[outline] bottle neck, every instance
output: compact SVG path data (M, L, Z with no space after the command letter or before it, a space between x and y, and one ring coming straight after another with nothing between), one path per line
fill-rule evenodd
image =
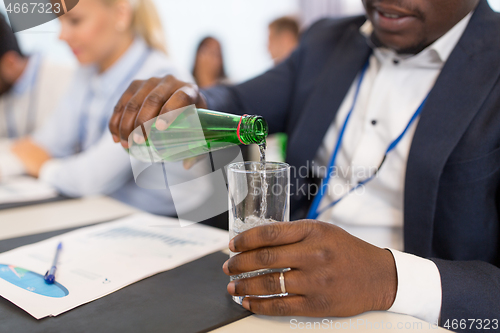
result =
M260 116L250 115L252 116L243 116L241 120L239 131L239 138L242 143L246 145L252 144L260 144L265 143L266 138L268 134L268 126L266 121Z

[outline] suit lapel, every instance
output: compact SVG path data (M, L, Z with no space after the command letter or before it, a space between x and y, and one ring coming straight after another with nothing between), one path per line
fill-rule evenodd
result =
M500 29L498 21L486 2L482 0L478 6L465 32L441 72L422 112L413 140L407 165L404 205L404 229L405 251L422 256L431 256L433 227L440 175L448 158L485 100L500 75L500 68L492 65L497 63L500 52L500 46L488 42L488 34Z
M305 107L290 138L289 147L293 147L287 154L289 163L297 167L305 166L307 162L313 160L322 141L340 106L355 78L368 58L371 52L365 38L360 34L358 25L354 24L348 28L329 58L328 63Z

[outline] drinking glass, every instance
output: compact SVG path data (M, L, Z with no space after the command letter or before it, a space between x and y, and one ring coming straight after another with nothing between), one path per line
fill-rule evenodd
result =
M245 231L258 226L285 221L289 221L289 210L290 196L289 192L290 182L290 167L287 163L269 162L264 163L258 162L237 162L229 165L227 169L228 179L229 207L229 227L230 239ZM252 277L274 272L280 272L289 271L288 267L283 269L263 269L232 276L230 281L239 279ZM233 296L234 301L241 304L243 297ZM278 295L255 296L256 297L267 297L286 296L286 294L276 294ZM231 257L238 254L230 252Z

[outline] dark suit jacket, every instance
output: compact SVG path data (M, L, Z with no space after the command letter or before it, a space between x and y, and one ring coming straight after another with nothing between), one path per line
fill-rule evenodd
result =
M434 261L440 271L443 295L442 300L441 325L449 319L500 319L500 46L500 14L493 12L485 0L481 0L465 32L443 68L422 112L413 140L407 166L404 199L404 229L405 251ZM217 87L204 92L211 109L235 113L259 114L265 117L272 132L286 132L289 137L287 161L296 168L310 164L314 158L328 128L334 120L338 109L355 78L371 53L368 43L358 30L366 18L357 17L342 20L329 19L320 21L305 32L299 47L284 63L256 78L234 87ZM304 218L303 201L296 188L293 204L299 213L295 218Z

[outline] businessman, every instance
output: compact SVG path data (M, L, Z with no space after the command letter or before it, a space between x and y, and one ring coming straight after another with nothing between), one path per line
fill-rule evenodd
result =
M242 306L256 313L270 315L349 316L372 310L386 310L412 315L448 328L453 320L469 319L467 329L480 331L488 320L490 329L498 329L500 309L500 40L500 15L492 11L486 0L363 0L367 16L336 20L321 20L305 32L297 50L279 66L254 79L234 87L217 87L201 92L196 87L169 77L134 82L120 100L109 124L114 140L126 146L129 133L136 127L159 114L190 104L233 113L261 114L267 119L271 132L287 132L289 139L287 160L293 168L308 168L310 177L298 172L292 193L293 217L303 220L254 228L237 236L230 243L230 250L242 253L227 261L222 269L229 275L264 268L292 267L281 277L279 273L231 282L227 290L233 295L264 295L287 291L291 296L272 299L245 298ZM313 188L315 175L324 179L317 195L300 190ZM331 175L333 169L342 171Z

